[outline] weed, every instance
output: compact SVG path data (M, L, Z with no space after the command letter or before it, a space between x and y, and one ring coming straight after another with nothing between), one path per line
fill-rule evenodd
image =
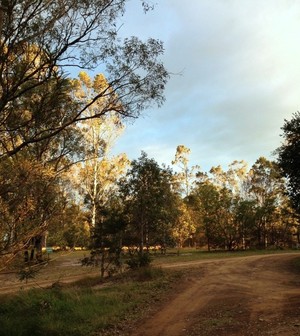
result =
M52 336L69 335L76 336L91 335L96 332L101 336L101 330L113 328L121 322L136 317L155 300L161 299L166 292L173 280L172 273L164 272L160 269L145 267L126 275L125 281L107 285L99 288L98 283L92 279L79 282L75 285L63 287L57 287L46 289L34 289L11 296L5 296L1 297L0 314L0 335L15 336L35 336L46 335Z

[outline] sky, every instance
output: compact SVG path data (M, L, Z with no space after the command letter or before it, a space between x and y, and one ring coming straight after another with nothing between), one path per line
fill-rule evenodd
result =
M143 39L151 37L164 41L165 53L162 59L169 72L176 74L171 76L165 91L166 103L159 109L155 107L145 111L140 118L127 124L124 134L117 141L113 153L125 152L130 159L137 159L143 150L160 164L171 165L178 145L184 145L190 149L190 166L199 165L202 171L209 171L212 166L221 165L224 169L235 160L245 160L250 166L261 156L274 160L272 153L282 143L281 130L285 119L291 119L293 113L300 109L300 1L284 0L155 0L155 10L144 14L139 1L131 0L126 13L122 18L121 34L125 36L137 36Z

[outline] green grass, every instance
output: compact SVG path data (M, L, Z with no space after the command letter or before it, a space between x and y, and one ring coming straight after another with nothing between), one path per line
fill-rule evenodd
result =
M0 336L36 336L43 335L52 336L67 335L78 336L96 334L101 335L101 330L108 329L127 319L133 319L147 306L162 299L175 279L174 273L164 272L159 269L147 268L126 275L126 279L120 278L117 283L102 287L96 286L90 287L91 283L82 281L75 285L64 288L38 289L18 293L18 295L1 297L0 314Z
M14 295L1 295L0 300L0 336L37 336L41 335L54 336L67 335L78 336L95 335L99 336L104 334L100 330L106 330L105 335L110 335L109 330L119 325L126 325L136 318L148 307L162 301L170 291L175 281L179 282L181 273L165 271L159 268L148 267L116 277L113 283L102 283L98 277L87 277L71 285L57 286L50 289L35 289L27 291L21 291ZM289 250L244 251L236 252L208 252L192 249L183 249L178 256L175 250L171 251L165 256L157 254L154 258L153 264L157 266L164 263L174 263L178 262L226 258L254 255L262 255L275 253L298 252ZM300 270L300 250L299 257L295 259L295 269ZM79 256L76 252L74 258Z

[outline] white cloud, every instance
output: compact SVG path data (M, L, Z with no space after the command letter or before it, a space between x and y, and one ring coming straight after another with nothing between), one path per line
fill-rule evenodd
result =
M165 41L165 52L164 61L168 69L173 72L183 71L183 75L173 76L167 87L166 93L167 103L159 110L149 111L146 117L129 126L116 149L128 149L130 158L138 157L142 149L160 162L170 163L174 156L177 144L183 144L191 149L191 164L200 164L205 171L213 165L226 164L236 159L244 159L251 164L261 155L270 157L271 153L280 143L280 129L285 118L289 119L299 108L300 100L300 69L298 65L300 57L299 33L300 29L300 3L296 1L274 0L259 1L255 0L206 0L185 2L181 0L160 0L154 13L137 15L133 4L127 17L124 17L124 33L160 38Z

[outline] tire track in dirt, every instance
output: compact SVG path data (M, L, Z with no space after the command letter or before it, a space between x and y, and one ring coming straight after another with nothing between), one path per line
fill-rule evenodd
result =
M149 318L141 321L136 329L128 335L133 336L233 336L268 335L293 336L300 335L299 300L300 296L298 276L292 272L289 266L294 258L300 258L299 253L242 257L209 261L200 261L181 264L165 265L164 268L180 268L187 267L187 277L181 288L159 311ZM288 304L293 297L294 306L293 308ZM292 316L291 312L299 311Z

